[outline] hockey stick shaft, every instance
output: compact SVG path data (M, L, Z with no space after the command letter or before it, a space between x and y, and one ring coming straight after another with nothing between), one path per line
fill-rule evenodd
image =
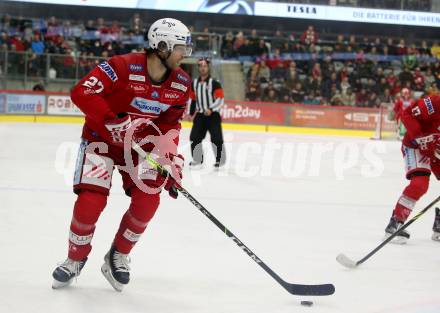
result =
M388 243L394 238L399 235L399 233L406 229L409 226L423 215L440 200L440 196L439 196L427 206L413 217L406 223L401 227L394 233L385 240L373 250L364 257L363 258L356 262L356 266L362 264Z
M238 247L242 250L274 279L290 293L297 295L307 295L322 296L334 294L335 289L332 284L314 285L291 284L285 281L269 267L252 251L239 239L213 215L195 198L184 188L179 185L175 188L224 233L237 244ZM149 162L151 166L157 170L162 176L167 177L171 174L165 169L155 160L138 145L134 143L132 147L140 156Z

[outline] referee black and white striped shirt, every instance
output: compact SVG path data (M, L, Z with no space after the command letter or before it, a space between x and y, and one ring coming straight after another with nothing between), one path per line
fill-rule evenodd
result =
M224 103L224 92L221 85L218 81L214 79L209 75L204 81L199 77L193 80L191 97L192 101L191 106L191 111L195 111L199 113L203 113L209 109L214 112L218 112Z

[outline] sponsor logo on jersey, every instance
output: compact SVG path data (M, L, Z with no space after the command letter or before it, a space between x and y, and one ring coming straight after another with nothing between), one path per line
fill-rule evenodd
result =
M181 96L177 93L170 91L165 91L163 95L164 99L179 99L180 97Z
M434 107L432 103L430 98L425 98L424 101L426 107L428 112L428 115L430 115L434 113Z
M157 115L161 113L162 111L166 111L170 106L171 105L164 104L158 101L152 100L147 99L139 97L135 97L130 104L133 107L144 113L157 114Z
M176 82L172 82L171 85L171 87L182 91L185 92L186 92L187 88L187 87L182 84Z
M132 83L133 84L129 84L129 88L135 91L140 91L145 92L147 90L145 86L140 84L136 84Z
M153 91L151 95L151 97L156 99L159 98L159 93L157 91Z
M118 80L118 78L115 71L114 70L111 66L107 61L105 61L101 63L97 66L113 81L113 82Z
M142 64L129 64L129 70L132 72L143 72L143 70L144 68Z
M139 81L144 82L146 81L146 77L142 75L129 74L129 80L134 81Z
M180 81L182 81L186 83L190 80L189 79L183 75L179 73L178 72L177 77Z

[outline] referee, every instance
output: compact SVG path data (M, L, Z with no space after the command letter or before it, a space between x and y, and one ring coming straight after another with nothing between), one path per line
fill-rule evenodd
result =
M193 126L190 135L191 147L191 151L193 159L190 163L190 167L198 167L202 165L203 161L203 153L202 142L208 131L210 134L211 140L216 160L214 166L216 169L225 164L225 153L221 123L221 117L219 111L224 103L224 92L220 83L210 76L210 61L206 58L200 58L198 64L199 77L194 80L192 84L190 115L195 115L193 122Z

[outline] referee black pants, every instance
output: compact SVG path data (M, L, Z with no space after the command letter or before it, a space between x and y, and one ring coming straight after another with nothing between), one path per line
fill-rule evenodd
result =
M197 113L193 121L193 126L190 135L191 147L191 151L193 159L196 162L203 163L203 153L202 142L206 135L208 131L211 137L211 141L217 163L224 164L226 160L225 153L221 122L221 115L217 112L212 112L211 116L207 116L202 113Z

